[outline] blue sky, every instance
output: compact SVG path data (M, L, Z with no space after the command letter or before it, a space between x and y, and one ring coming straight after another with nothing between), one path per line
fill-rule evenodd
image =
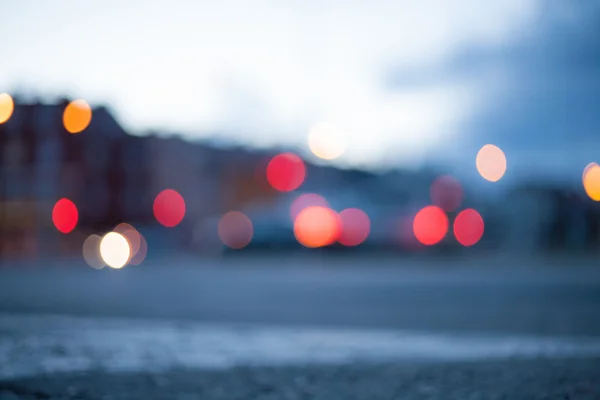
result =
M195 138L220 132L227 137L257 146L279 144L305 146L309 127L323 120L334 124L348 134L348 152L337 162L357 165L389 163L404 165L420 162L435 146L459 136L465 125L494 99L494 89L503 84L502 73L491 69L491 74L442 74L431 80L410 79L390 86L389 74L398 70L397 76L419 76L428 71L445 71L455 58L469 48L494 50L510 46L533 34L541 11L538 0L476 1L472 0L356 1L223 0L217 1L90 0L86 1L0 0L0 57L0 92L22 87L29 88L48 96L64 94L110 105L126 128L138 133L148 129L169 129Z

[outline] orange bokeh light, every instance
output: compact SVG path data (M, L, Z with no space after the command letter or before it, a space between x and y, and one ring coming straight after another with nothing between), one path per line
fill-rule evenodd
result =
M467 247L475 244L482 238L484 231L484 221L480 214L475 209L467 209L460 212L457 216L454 222L454 235L459 243Z
M270 185L276 190L284 192L292 191L298 188L304 181L306 173L306 169L304 163L300 157L292 153L283 153L274 157L268 164L266 170L267 179Z
M488 181L495 182L501 179L504 175L506 171L507 165L506 157L503 151L497 146L490 144L485 144L479 151L476 158L476 167L481 176Z
M582 180L585 180L585 177L588 171L593 167L595 167L599 165L595 162L591 162L587 164L583 171L582 176Z
M586 166L583 175L583 185L586 193L592 200L596 201L600 201L600 166L595 163L591 163Z
M350 208L344 210L339 213L339 217L341 222L341 232L339 236L338 242L345 246L357 246L365 241L369 236L371 224L368 215L362 210L354 208Z
M437 178L432 184L430 190L430 196L433 204L438 206L447 212L451 212L457 209L461 204L463 197L463 190L458 180L451 176L445 175Z
M0 95L0 125L8 121L12 115L14 110L14 102L11 96L5 92Z
M66 234L72 231L76 227L78 220L78 211L76 205L70 200L66 198L62 198L56 202L53 208L52 215L52 220L57 230L58 230L62 233Z
M292 221L295 221L297 217L301 211L308 207L314 206L329 207L329 204L325 198L317 194L311 193L306 193L297 197L292 203L290 207L290 216Z
M444 210L437 206L427 206L420 210L416 215L413 221L413 232L418 241L425 245L433 245L441 241L447 233L449 226L449 222Z
M184 199L178 192L172 189L165 189L156 196L153 206L153 212L155 217L159 223L166 227L174 227L182 221L185 215L186 207Z
M294 234L299 243L308 248L315 248L327 246L336 242L339 238L341 227L340 219L336 212L327 207L317 206L311 206L300 212L294 223Z
M241 249L247 246L251 242L253 235L253 225L251 221L244 213L237 211L231 211L222 216L218 224L218 234L222 242L227 246L234 249Z
M65 128L69 133L74 134L80 133L88 127L92 118L92 111L88 103L83 100L75 100L68 104L63 113L63 123Z

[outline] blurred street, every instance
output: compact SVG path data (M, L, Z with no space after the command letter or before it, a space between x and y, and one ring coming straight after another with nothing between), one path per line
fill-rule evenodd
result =
M298 256L290 260L260 257L232 257L208 260L148 261L144 266L96 271L79 264L54 264L45 268L20 266L0 269L0 399L32 399L41 393L50 398L234 398L253 393L251 398L278 398L288 390L288 398L302 398L307 392L324 399L351 398L388 398L401 389L407 398L443 398L440 393L510 394L510 398L545 398L527 396L583 390L581 398L593 398L600 354L600 272L587 260L569 266L560 260L510 264L508 258L477 260L396 259L383 257L328 258ZM486 384L496 375L509 386L501 387ZM403 384L389 379L391 374L409 380ZM532 387L523 389L525 375ZM555 376L568 377L554 385ZM67 387L71 397L61 397Z
M517 263L508 259L463 259L449 260L372 257L317 257L296 256L288 258L240 257L200 261L186 260L148 262L142 266L133 266L117 271L108 268L98 271L88 268L81 262L61 266L6 268L0 270L0 310L6 312L176 319L204 322L283 324L315 326L360 327L455 332L493 332L547 335L600 335L600 271L594 267L594 260L566 263L548 260L523 259Z
M233 399L247 400L454 399L600 399L600 66L600 1L539 0L319 2L153 0L62 2L0 1L0 203L0 400Z

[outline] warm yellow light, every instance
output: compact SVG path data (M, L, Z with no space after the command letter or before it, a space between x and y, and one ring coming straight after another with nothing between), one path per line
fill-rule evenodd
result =
M308 138L308 145L313 154L320 158L327 160L331 160L340 157L345 152L347 145L346 138L341 131L331 124L326 122L324 122L316 125L310 130Z
M14 110L14 102L11 96L5 92L0 95L0 124L7 122L10 118Z
M599 165L595 162L589 162L591 163L587 164L583 171L582 176L582 181L585 181L585 177L588 171L593 167L597 166Z
M92 111L88 103L83 100L75 100L66 106L63 116L63 121L65 128L69 133L74 134L79 133L86 129L90 123L92 118Z
M102 239L100 243L100 254L104 262L111 268L119 269L125 266L128 262L130 258L131 250L128 240L121 234L114 232L108 232Z
M595 163L591 163L587 165L584 171L583 178L583 182L584 188L587 194L592 200L596 201L600 201L600 166Z
M490 144L485 144L479 151L476 158L476 167L481 176L485 179L492 182L496 182L502 178L506 172L507 164L506 158L504 152L497 146Z

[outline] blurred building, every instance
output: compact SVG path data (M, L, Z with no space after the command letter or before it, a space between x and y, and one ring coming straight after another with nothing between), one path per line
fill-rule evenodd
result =
M503 224L504 232L502 246L512 251L531 252L547 251L554 252L573 252L596 251L600 249L600 234L599 230L600 208L584 194L576 192L567 188L549 184L521 184L509 192L503 205L498 210L504 215Z
M154 249L210 250L220 245L216 231L219 218L228 211L238 210L246 213L253 222L255 242L260 245L297 246L289 213L291 203L299 193L316 193L326 198L333 209L360 208L371 218L371 233L363 248L390 248L405 251L421 249L412 234L412 219L419 209L431 203L430 187L440 173L434 170L371 172L306 164L307 178L300 190L292 193L278 193L268 185L265 174L267 164L276 152L251 150L240 147L224 147L204 142L189 142L179 137L154 134L135 136L127 133L106 107L95 107L90 125L80 134L69 134L63 126L63 112L69 101L64 100L54 104L20 101L17 97L14 113L6 123L0 125L0 257L7 257L75 254L81 252L81 245L87 234L107 232L122 221L143 229ZM486 233L477 247L529 252L542 251L597 251L600 241L600 207L582 194L564 187L524 183L491 202L465 186L461 209L473 207L484 216ZM182 195L186 204L186 217L175 229L164 229L154 220L153 205L155 197L164 189L174 189ZM63 196L72 200L78 206L79 222L75 231L67 235L58 232L52 224L52 207ZM451 251L461 248L450 230L435 251ZM451 225L457 212L448 213Z
M5 124L0 125L0 166L2 231L2 242L1 251L3 255L23 253L31 255L67 251L78 244L72 243L74 236L57 235L52 225L52 207L59 198L67 197L78 205L81 220L91 228L98 227L118 217L119 209L118 201L107 188L120 189L115 172L119 144L127 135L105 107L96 109L91 123L84 135L70 135L64 127L62 120L63 111L67 104L66 100L57 104L23 103L17 100L13 115Z
M69 134L63 126L63 113L69 102L65 100L55 104L45 104L37 102L23 102L16 98L14 111L10 119L0 126L0 208L1 238L0 255L7 257L13 256L62 255L80 251L82 242L87 234L106 232L119 223L126 222L139 226L156 225L152 211L153 201L157 194L168 188L177 190L186 200L186 217L180 226L169 234L179 244L185 243L197 222L261 199L272 199L276 193L265 185L256 185L256 167L267 158L265 154L251 153L242 149L219 149L199 143L190 143L178 137L140 136L128 135L106 107L94 108L91 123L81 134ZM77 204L79 215L77 229L69 235L58 234L52 223L52 207L63 196Z

